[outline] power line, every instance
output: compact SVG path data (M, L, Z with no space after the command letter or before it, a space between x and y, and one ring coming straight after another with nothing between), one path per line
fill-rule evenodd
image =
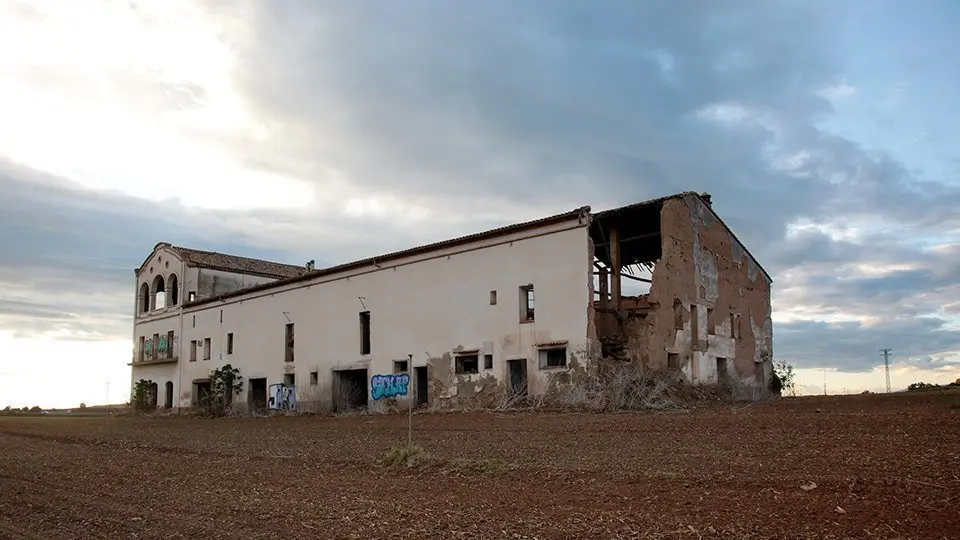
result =
M886 392L890 393L891 391L890 372L889 359L890 354L893 350L889 348L884 348L879 350L884 358L885 365L886 381Z

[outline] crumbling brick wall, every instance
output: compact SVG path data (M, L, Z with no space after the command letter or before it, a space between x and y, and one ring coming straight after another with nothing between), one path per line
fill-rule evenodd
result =
M769 280L753 259L734 238L699 196L690 195L665 201L661 213L662 256L654 271L649 301L656 309L646 317L644 324L631 339L640 349L634 349L634 356L641 356L647 365L667 368L669 352L677 355L679 366L691 381L713 382L718 380L717 358L725 358L729 378L764 393L772 370L772 325ZM694 309L698 320L692 320Z

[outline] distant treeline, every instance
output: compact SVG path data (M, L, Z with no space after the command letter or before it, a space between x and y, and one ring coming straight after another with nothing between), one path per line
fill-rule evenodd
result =
M919 391L936 390L956 388L960 388L960 379L955 380L957 381L943 385L921 382L917 382L910 384L907 388L908 391Z

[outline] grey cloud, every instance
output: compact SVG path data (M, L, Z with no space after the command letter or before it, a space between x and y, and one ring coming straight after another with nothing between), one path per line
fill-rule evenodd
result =
M953 220L960 189L918 178L902 164L816 127L836 111L817 92L844 76L833 47L845 17L861 17L864 13L823 2L655 2L633 3L561 2L488 2L468 12L444 2L367 9L357 4L322 5L297 1L247 4L248 30L226 40L241 53L237 79L252 110L276 123L279 142L259 152L261 166L298 173L318 164L333 166L354 182L375 191L436 194L444 198L476 196L544 201L581 200L602 207L685 189L706 190L714 195L715 207L765 265L775 272L774 293L779 305L792 302L822 313L895 314L897 306L914 317L939 308L924 292L954 293L947 284L953 273L931 266L876 278L852 278L839 272L849 263L886 264L931 260L919 250L910 235L943 229L945 220ZM882 336L864 328L776 324L778 354L810 363L831 356L851 370L873 365L854 351ZM835 221L846 216L879 218L908 230L844 242L816 233L785 237L787 224L800 218ZM917 354L940 354L957 346L936 320L891 317L882 334L915 344ZM744 122L704 122L696 113L717 103L745 107ZM784 155L807 154L792 170L772 167L765 151ZM251 148L240 144L237 151L249 155ZM811 349L804 339L822 341Z

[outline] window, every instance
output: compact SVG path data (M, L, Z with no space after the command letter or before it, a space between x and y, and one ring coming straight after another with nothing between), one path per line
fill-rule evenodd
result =
M189 361L194 363L197 359L197 344L198 346L197 340L190 340L190 354Z
M683 320L683 305L681 301L676 297L673 304L674 312L674 321L675 329L682 330L684 325Z
M170 295L169 301L170 305L175 306L179 303L179 285L177 276L175 274L171 274L169 278L169 290L170 288L169 297Z
M398 360L393 362L393 373L404 373L408 372L408 360Z
M529 322L534 321L535 310L534 291L534 287L531 283L520 287L520 322Z
M690 308L691 314L691 338L695 344L699 341L699 336L698 306L692 303Z
M288 323L285 327L285 354L284 358L285 362L294 362L294 347L295 343L294 328L294 323Z
M495 290L491 290L489 294L489 304L492 305L496 305L497 303L497 291Z
M148 283L141 284L139 300L140 304L140 313L147 313L150 308L150 289Z
M195 328L196 326L196 315L192 316L192 327Z
M143 362L145 359L145 336L140 336L139 340L138 357L138 361Z
M668 369L674 370L679 369L679 355L676 353L667 353L667 365Z
M196 300L196 292L194 291L190 291L188 294L188 302L192 302Z
M714 310L711 308L707 308L707 335L715 335L715 331Z
M228 333L227 336L227 353L228 355L232 355L234 350L234 334L232 333Z
M173 353L174 351L174 331L168 331L167 336L166 353L166 357L169 359L174 357Z
M371 333L370 324L371 320L369 311L364 311L359 314L360 325L361 329L361 354L364 355L370 354L371 350Z
M152 343L153 343L152 356L151 360L155 360L158 358L159 340L159 333L154 333Z
M539 365L540 369L549 368L565 367L567 363L567 351L566 347L552 347L554 348L539 349Z
M456 374L475 374L479 372L479 358L477 354L471 354L467 355L457 355L455 369Z
M203 360L210 360L212 351L212 342L211 338L205 338L203 346Z
M310 385L317 385L318 383L318 371L314 371L310 372Z
M283 381L284 385L289 386L295 386L295 374L293 373L286 373L283 377Z
M485 354L484 357L484 369L489 370L489 369L493 369L493 355L491 354Z

